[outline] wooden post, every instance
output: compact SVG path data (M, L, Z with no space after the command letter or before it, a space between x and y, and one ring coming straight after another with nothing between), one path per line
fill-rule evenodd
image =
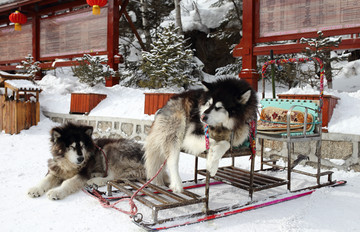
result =
M32 16L32 55L34 59L34 61L39 61L40 59L40 19L37 13L33 13Z
M119 4L119 0L109 0L108 3L107 29L107 48L108 64L114 71L118 71L118 66L115 62L115 58L114 56L118 54L119 34L119 9L118 11ZM119 80L114 77L110 76L111 81L107 81L107 86L109 87L115 85L119 83Z
M239 75L240 78L245 79L257 92L257 84L259 76L257 72L257 58L254 54L254 50L253 50L255 42L255 14L257 14L255 5L260 3L258 1L248 0L244 0L243 3L243 36L240 42L234 49L234 54L233 52L234 57L242 57L242 69Z
M39 61L40 61L40 18L37 11L32 14L32 55L34 59L34 62ZM36 72L34 77L37 79L41 79L42 78L41 73L41 71L37 71L39 72Z

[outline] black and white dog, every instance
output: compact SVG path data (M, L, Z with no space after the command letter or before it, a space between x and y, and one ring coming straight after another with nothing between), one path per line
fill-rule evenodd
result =
M147 178L149 179L153 177L163 162L167 159L167 166L170 176L170 181L167 175L163 170L154 180L154 184L165 185L170 183L170 188L175 192L181 192L183 188L178 168L179 156L181 150L194 155L200 154L206 150L206 145L204 131L204 123L208 125L212 130L212 134L216 134L217 130L229 135L229 131L233 133L233 145L237 146L243 143L248 136L249 132L249 121L256 119L257 105L258 103L256 93L246 81L233 78L224 78L211 83L203 82L204 89L191 90L172 97L164 107L160 109L156 116L150 132L145 141L145 163ZM229 138L216 139L216 135L210 137L210 147L207 157L207 169L213 177L216 174L220 159L230 147Z
M93 127L80 125L69 123L59 127L54 127L51 131L51 152L53 157L48 160L48 172L44 179L37 185L29 189L28 194L31 197L39 197L47 192L48 198L54 200L60 200L88 185L94 185L101 186L105 185L107 181L122 178L139 178L146 179L143 157L143 146L136 142L128 139L102 139L92 140Z

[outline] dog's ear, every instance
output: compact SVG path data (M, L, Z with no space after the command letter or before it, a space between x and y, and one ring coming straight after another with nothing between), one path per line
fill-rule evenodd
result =
M203 84L204 88L204 89L206 92L212 89L212 84L204 81L200 82Z
M246 104L250 98L251 96L251 90L246 91L244 94L243 94L237 98L238 103L242 104Z
M87 127L85 127L85 134L87 134L90 138L92 135L93 131L93 127L89 126Z
M57 141L61 136L61 132L59 128L56 127L52 129L51 132L51 141L53 142L57 142Z

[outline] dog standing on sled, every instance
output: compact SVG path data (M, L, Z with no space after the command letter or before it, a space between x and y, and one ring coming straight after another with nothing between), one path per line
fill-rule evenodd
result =
M62 199L69 195L78 191L87 185L94 185L101 186L105 185L107 181L122 178L137 178L146 179L143 157L143 149L142 145L134 141L127 139L92 139L93 127L69 123L59 127L54 127L51 131L51 152L53 157L48 162L48 172L44 179L37 185L28 190L29 197L39 197L46 193L49 199L56 200Z
M161 171L153 182L159 185L168 185L175 192L180 192L183 190L182 183L179 173L179 155L181 150L194 155L198 155L206 151L206 144L204 130L205 123L209 126L210 133L209 148L207 156L206 167L212 177L217 171L220 159L230 147L230 135L232 132L232 146L240 146L247 138L249 134L249 121L256 119L257 105L258 103L256 93L245 80L230 78L224 78L211 83L202 82L205 88L203 89L190 90L174 96L170 99L164 107L157 112L154 122L145 142L145 166L148 179L152 178L166 159L170 180L165 171ZM217 131L224 132L229 136L224 136L220 139L217 138Z

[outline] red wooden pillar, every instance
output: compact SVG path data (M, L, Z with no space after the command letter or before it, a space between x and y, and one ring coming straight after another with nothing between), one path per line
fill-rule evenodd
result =
M245 79L257 92L257 88L259 75L257 72L257 57L253 53L253 48L255 44L255 32L256 28L255 21L255 16L259 13L255 10L259 8L255 6L260 3L259 1L249 0L243 0L243 36L240 42L234 49L233 53L234 57L242 57L242 69L239 75L240 78Z
M36 12L32 14L32 55L34 59L34 63L35 62L40 60L40 18L39 16ZM39 72L36 74L36 78L41 78L41 72Z
M33 12L32 17L32 55L34 59L34 61L39 61L40 57L40 20L37 14Z
M109 0L108 3L108 7L107 28L107 47L108 65L115 71L119 70L118 69L118 65L115 61L115 55L118 55L119 35L119 0ZM115 77L112 76L106 79L106 87L110 87L119 83L119 79Z

